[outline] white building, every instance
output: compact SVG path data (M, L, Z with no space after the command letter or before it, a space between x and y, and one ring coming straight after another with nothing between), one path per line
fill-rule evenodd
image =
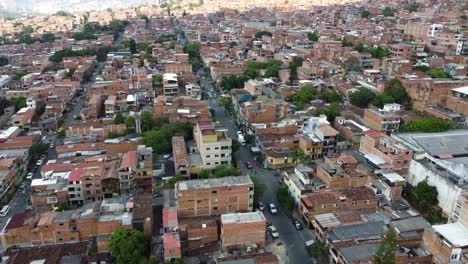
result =
M227 135L228 131L225 127L213 125L215 124L210 121L200 121L194 128L194 139L195 141L202 160L202 165L203 169L213 169L220 165L231 166L231 155L232 139Z
M163 91L164 95L169 96L174 96L178 94L179 92L178 82L177 78L177 74L173 73L167 73L163 74Z

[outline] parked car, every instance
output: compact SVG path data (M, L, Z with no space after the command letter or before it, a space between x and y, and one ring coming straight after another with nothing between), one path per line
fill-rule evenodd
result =
M47 156L44 154L40 156L41 161L42 160L45 160Z
M246 166L248 169L252 169L253 167L252 163L250 161L246 161Z
M263 202L259 202L257 206L257 207L260 211L264 211L264 206Z
M280 178L278 181L278 182L281 186L284 182L284 178Z
M297 230L301 230L303 229L303 225L296 219L293 219L293 224L296 229Z
M43 162L43 160L38 160L36 164L37 166L41 166Z
M27 180L31 180L33 176L33 173L31 172L27 174L26 178Z
M269 203L269 207L270 213L274 215L278 213L278 211L276 207L272 202L270 205Z
M275 239L279 238L279 234L276 228L272 225L268 226L267 228L273 239Z
M268 227L272 225L272 223L268 221L266 221L266 226Z

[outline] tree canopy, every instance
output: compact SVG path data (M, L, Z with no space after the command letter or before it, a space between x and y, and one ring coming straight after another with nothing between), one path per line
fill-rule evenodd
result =
M385 8L382 13L384 16L394 16L394 12L395 12L392 8L388 7L385 7Z
M143 134L142 142L147 146L152 147L153 151L158 154L165 153L170 153L172 150L172 136L183 136L186 140L191 138L192 134L192 124L187 122L186 123L178 122L174 123L163 123L162 125L154 126L150 130L146 130ZM142 130L145 131L143 125L143 114L142 117ZM156 122L152 123L156 125ZM146 126L145 129L149 129Z
M125 121L123 116L122 113L118 112L117 112L114 117L114 124L123 124L124 122Z
M4 56L0 56L0 67L3 66L8 65L9 61L9 60L8 58Z
M294 200L290 195L288 191L288 187L286 184L282 184L278 187L277 192L277 198L280 203L285 210L289 212L289 211L293 209L295 205Z
M376 96L376 95L372 90L365 88L360 88L358 91L354 92L349 95L350 103L361 108L367 108L369 104L373 101Z
M447 73L442 70L438 69L431 69L427 71L427 74L433 78L451 78L450 74Z
M317 42L319 40L320 36L314 32L309 32L308 35L307 34L309 40L315 42Z
M291 100L296 103L297 103L297 107L298 109L302 109L306 103L316 98L317 93L317 89L313 86L309 84L305 85L294 94L292 95Z
M320 241L318 240L316 240L310 248L309 250L309 254L316 260L318 264L322 264L329 263L328 260L328 249L326 245Z
M396 254L397 238L397 234L394 228L390 228L385 235L385 238L382 240L380 245L375 255L374 259L374 263L377 264L395 264L396 262Z
M423 132L427 133L434 132L441 132L446 131L450 128L451 124L449 121L441 120L443 119L431 118L422 118L418 119L412 120L407 123L400 126L400 131L405 132Z
M128 230L116 230L112 235L109 241L109 250L110 254L114 257L117 264L138 264L144 262L146 258L148 251L147 240L144 236L143 233L138 230L134 229L130 229Z
M255 33L255 38L259 39L260 38L264 35L269 36L271 37L272 35L272 33L268 31L260 31Z

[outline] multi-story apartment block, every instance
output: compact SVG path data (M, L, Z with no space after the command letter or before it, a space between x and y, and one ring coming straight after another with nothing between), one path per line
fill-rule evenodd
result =
M399 113L401 105L397 104L387 104L381 109L376 110L374 109L366 109L364 113L364 121L370 128L378 131L389 132L393 132L398 130L400 125L400 117Z
M323 157L323 144L324 144L318 137L311 133L306 133L308 134L302 134L299 139L299 147L306 157L313 159L319 159Z
M174 136L173 138L172 136L173 155L174 161L175 171L177 175L185 176L189 176L190 175L189 166L190 168L189 158L185 142L184 137L180 136Z
M251 211L253 207L253 183L249 176L237 176L233 177L229 177L209 179L183 181L176 183L175 189L176 197L178 204L178 214L180 218L185 217L219 215L228 213L243 212Z
M174 96L178 94L179 92L179 87L177 78L177 74L171 73L167 73L163 74L163 91L164 95L169 96Z
M371 161L375 165L381 168L390 166L394 171L403 176L407 175L411 160L413 155L413 151L395 139L381 132L373 130L371 130L364 133L365 135L361 142L360 149L359 151L365 154L367 159Z
M204 169L214 169L215 167L220 165L231 166L231 152L232 140L227 134L228 130L224 127L215 125L212 121L199 121L194 128L193 133L196 144L201 157Z
M120 164L118 171L121 193L132 193L133 191L144 192L152 193L152 149L143 145L139 145L136 151L129 151L125 153Z

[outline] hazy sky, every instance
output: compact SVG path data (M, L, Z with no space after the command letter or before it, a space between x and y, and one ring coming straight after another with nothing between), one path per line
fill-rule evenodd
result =
M109 7L114 8L137 4L142 4L151 0L0 0L0 10L17 13L33 13L50 14L62 10L71 12L95 10L104 9Z

